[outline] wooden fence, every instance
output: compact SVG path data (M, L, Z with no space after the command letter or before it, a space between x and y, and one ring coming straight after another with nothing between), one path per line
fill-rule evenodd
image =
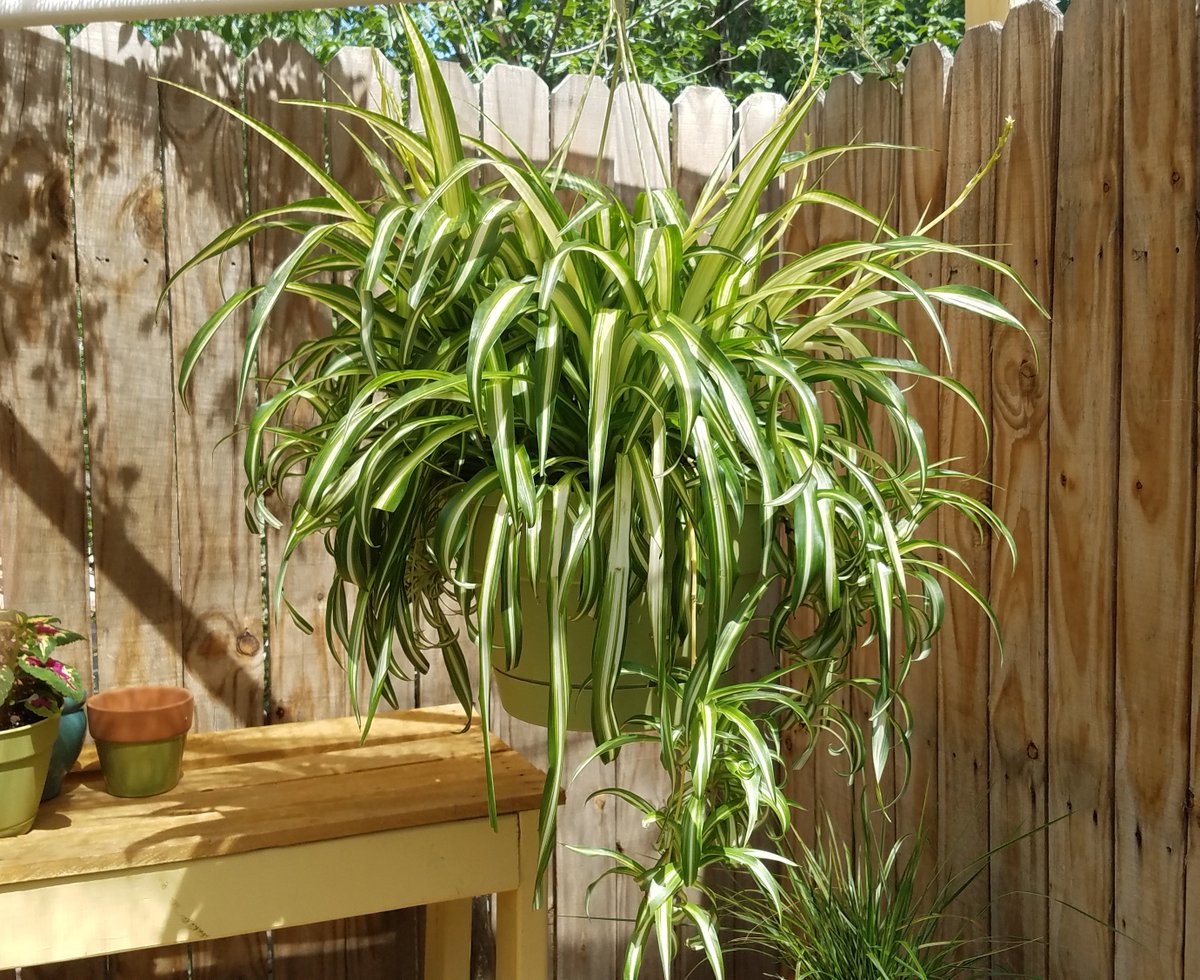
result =
M1035 0L996 24L971 29L954 58L934 45L914 51L901 89L883 81L838 78L805 127L821 143L866 139L926 146L928 152L853 154L824 178L907 227L947 203L992 151L1008 114L1018 121L1002 162L946 226L953 241L998 245L1054 314L1046 323L1007 285L1001 293L1025 318L1036 345L958 314L949 317L956 375L977 392L995 427L991 447L959 404L919 385L912 393L933 445L991 481L990 499L1018 537L1019 564L957 523L937 528L974 568L1004 623L1005 655L971 604L955 601L934 657L916 667L908 688L915 721L912 784L885 835L912 833L923 819L929 867L961 868L1007 838L1033 832L997 854L960 905L984 930L1031 941L1006 955L1008 966L1035 975L1092 980L1200 977L1200 860L1186 858L1200 837L1191 791L1200 775L1200 658L1196 658L1197 214L1197 30L1193 0L1075 0L1066 16ZM0 33L0 566L8 605L55 609L72 625L90 618L88 554L94 555L94 688L137 681L184 682L196 692L199 727L223 728L346 713L342 680L322 644L264 616L260 571L279 543L251 536L242 525L238 439L217 442L229 431L237 339L231 332L202 366L190 415L172 392L179 355L195 323L226 292L261 276L283 244L265 239L155 307L168 271L245 211L306 190L305 179L219 112L154 80L157 75L222 94L282 129L356 188L367 184L343 129L275 101L281 97L379 98L370 51L347 48L323 68L294 45L266 42L241 64L212 36L181 34L157 51L124 26L92 25L67 47L49 30ZM671 106L651 89L622 91L602 150L603 93L572 77L552 93L530 71L498 66L477 86L447 65L464 128L491 136L499 126L536 159L545 159L583 106L570 156L625 191L670 181L692 199L736 130L745 149L782 108L780 97L756 94L734 108L718 90L690 88ZM399 913L24 972L22 979L176 976L374 979L418 976L419 917ZM562 849L553 888L557 977L616 977L633 893L601 892L585 920L582 893L596 868ZM602 779L653 788L654 760L626 752L612 774L587 773L572 786L559 836L638 849L646 832L620 807L583 801ZM796 799L850 827L851 792L824 759L795 776ZM292 563L291 598L311 618L320 616L327 567L315 548ZM787 244L796 250L859 232L837 214L813 212L799 218ZM317 323L297 304L260 354L266 363ZM917 276L996 286L989 274L953 262L917 268ZM539 734L504 719L500 734L536 758ZM421 704L450 701L449 685L431 676L410 693ZM479 976L487 976L486 914L478 915ZM914 324L918 346L936 360L936 342ZM734 963L737 980L763 975L760 965Z

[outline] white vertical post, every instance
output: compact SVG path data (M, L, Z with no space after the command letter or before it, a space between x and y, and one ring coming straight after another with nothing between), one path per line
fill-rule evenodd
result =
M1010 9L1021 0L966 0L965 21L966 28L970 28L989 21L1004 22Z

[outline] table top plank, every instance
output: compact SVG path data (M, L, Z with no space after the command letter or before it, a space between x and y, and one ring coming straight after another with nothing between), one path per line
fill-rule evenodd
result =
M93 762L68 777L62 796L42 806L33 831L21 837L0 840L0 885L192 860L258 849L484 816L487 812L482 736L476 722L464 733L462 712L457 707L424 709L378 716L366 745L359 746L354 719L325 720L190 736L180 785L167 794L128 801L108 796ZM494 736L490 739L499 814L538 808L544 775Z

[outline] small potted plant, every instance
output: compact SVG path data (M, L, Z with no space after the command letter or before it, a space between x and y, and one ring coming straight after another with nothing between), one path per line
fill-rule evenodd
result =
M78 671L52 656L58 647L81 640L81 635L62 628L57 617L0 610L0 837L19 835L29 830L36 815L59 730L63 704L68 698L80 703L86 694Z

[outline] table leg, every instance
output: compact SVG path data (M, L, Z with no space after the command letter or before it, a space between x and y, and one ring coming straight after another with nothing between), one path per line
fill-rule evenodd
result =
M468 898L427 905L426 916L424 972L425 980L469 980L471 965L472 900Z
M545 909L535 909L533 904L537 864L538 838L537 826L538 818L535 812L519 813L519 867L520 881L518 889L497 895L496 954L496 980L547 980L548 915Z

